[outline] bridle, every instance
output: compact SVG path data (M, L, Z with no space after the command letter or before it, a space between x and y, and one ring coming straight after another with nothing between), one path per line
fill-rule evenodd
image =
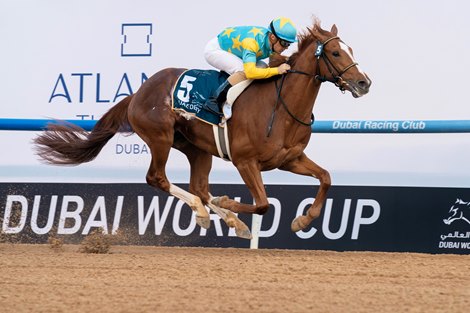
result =
M342 81L343 83L342 75L350 69L358 65L358 62L353 62L342 70L338 70L334 64L333 64L325 53L323 53L325 45L331 41L337 39L340 41L342 40L336 36L328 39L323 43L317 41L317 48L315 54L318 60L321 58L323 59L331 75L331 79L326 78L328 77L320 75L320 67L317 63L317 73L315 78L321 82L327 81L331 82L337 86L343 93L345 90ZM334 76L333 70L338 74Z
M338 70L328 57L324 52L325 46L330 42L337 39L337 40L342 41L337 35L328 39L324 42L317 41L317 47L315 51L315 56L318 60L316 72L315 74L311 74L304 72L296 70L289 70L288 73L293 73L305 75L313 77L321 82L330 82L337 86L343 93L345 90L342 77L342 75L350 69L358 65L358 63L354 62L347 66L342 70ZM330 74L330 77L321 74L320 69L319 62L321 58L324 61L327 67Z
M281 82L278 88L277 81L276 79L275 83L277 95L277 101L272 113L270 122L268 126L268 131L267 136L269 137L272 127L277 106L280 101L288 114L297 122L305 126L311 126L314 122L314 116L312 112L310 123L304 122L291 113L281 95L281 92L285 79L289 73L309 76L314 78L322 83L325 82L330 82L337 86L344 94L345 90L342 77L342 75L350 69L358 65L356 61L339 71L324 52L324 47L330 42L334 40L342 41L337 35L328 39L323 42L317 40L317 47L315 51L315 56L318 61L316 70L313 74L297 70L288 70L287 73L282 75ZM330 78L321 74L319 63L321 58L324 61L330 74Z

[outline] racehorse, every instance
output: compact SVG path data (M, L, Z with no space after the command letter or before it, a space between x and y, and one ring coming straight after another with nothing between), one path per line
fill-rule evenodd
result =
M292 221L291 228L294 232L304 229L319 216L331 183L329 172L308 158L304 152L310 138L314 104L322 82L332 82L343 92L348 91L356 98L368 93L371 81L365 72L360 69L353 56L352 50L337 35L338 29L334 24L330 31L322 29L318 19L314 19L313 25L299 35L298 51L292 54L288 60L291 67L289 73L264 80L256 80L234 102L232 117L227 123L232 161L253 197L255 205L240 203L226 196L215 197L210 193L208 178L212 163L212 156L218 156L212 126L188 115L172 110L171 93L178 78L186 69L170 68L161 70L148 79L137 92L125 98L104 114L91 131L87 132L78 126L67 124L49 124L47 130L35 138L37 153L46 163L65 165L76 165L93 160L105 145L118 131L129 130L138 134L148 146L151 153L151 161L146 178L147 184L167 192L185 202L196 214L196 221L201 227L208 228L211 222L205 205L221 216L229 227L235 227L238 237L251 238L248 227L233 213L265 214L270 207L260 172L276 169L317 178L320 184L314 201L304 215L299 216ZM186 155L190 164L190 175L189 192L169 182L165 169L171 147L177 149Z

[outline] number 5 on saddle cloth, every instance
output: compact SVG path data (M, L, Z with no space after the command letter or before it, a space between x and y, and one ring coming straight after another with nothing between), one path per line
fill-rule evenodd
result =
M232 107L238 97L253 81L252 79L246 79L236 84L229 89L227 93L227 98L223 108L224 115L221 119L219 115L202 108L209 97L212 96L222 83L226 81L228 74L224 72L220 72L213 70L204 70L192 69L182 73L175 84L172 94L172 110L181 111L190 114L207 123L224 127L227 120L231 118L232 114Z
M191 69L193 70L188 70L181 74L176 83L172 95L172 106L173 110L178 110L186 112L205 122L215 125L219 124L221 120L220 116L201 108L207 100L215 91L229 76L227 73L213 70L205 70Z

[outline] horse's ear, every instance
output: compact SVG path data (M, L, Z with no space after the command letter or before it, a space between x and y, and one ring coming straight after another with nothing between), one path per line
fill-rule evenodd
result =
M338 31L336 24L333 24L332 29L331 27L331 32L335 37L336 35L337 37Z

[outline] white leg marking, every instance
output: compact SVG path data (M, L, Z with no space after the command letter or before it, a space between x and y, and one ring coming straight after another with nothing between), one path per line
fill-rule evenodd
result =
M227 220L229 210L220 207L213 204L212 201L215 198L211 195L213 194L209 194L210 198L209 202L207 205L208 207L218 215L225 221Z
M208 207L224 220L228 227L235 228L235 232L238 237L248 239L252 239L251 233L249 229L244 222L239 219L234 213L227 209L218 206L212 203L212 200L215 199L211 194L209 194L210 198L209 202L207 205Z
M171 184L170 183L170 188L169 193L180 199L190 206L192 210L196 211L198 216L208 216L208 212L207 211L202 204L200 198L190 193L175 185Z
M210 226L210 219L208 211L202 203L200 198L170 183L170 188L169 193L183 201L190 206L191 209L196 212L196 223L207 230Z

